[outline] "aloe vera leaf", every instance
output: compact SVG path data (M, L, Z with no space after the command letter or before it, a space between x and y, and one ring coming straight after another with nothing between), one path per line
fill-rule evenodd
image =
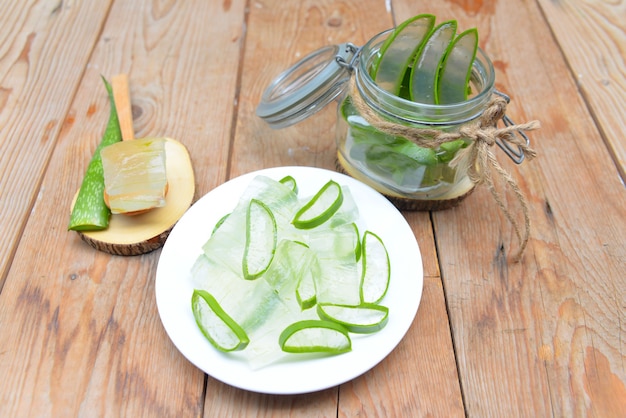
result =
M106 229L109 224L109 220L111 212L104 200L104 191L105 189L102 162L100 154L101 149L107 146L122 140L120 126L113 98L113 94L111 86L103 76L103 80L109 96L110 106L110 113L109 120L102 139L95 151L88 166L71 214L68 229L77 231L96 230Z
M460 139L452 141L441 144L440 148L437 152L437 157L440 162L447 163L451 161L457 153L459 149L464 148L468 145L463 141L465 140Z
M406 72L410 62L417 52L434 26L435 20L435 16L430 14L421 14L405 21L396 28L389 36L385 42L381 47L379 53L379 59L372 65L371 74L377 85L387 91L398 96Z
M478 44L478 34L476 28L472 28L463 32L454 39L446 55L442 64L436 87L436 104L445 104L461 102L467 100L472 67L476 55Z
M436 104L436 97L435 92L439 70L443 59L456 33L457 27L456 21L446 21L434 28L431 32L428 38L416 55L411 72L410 87L411 101L428 104Z
M438 163L435 150L431 148L421 147L410 141L402 139L398 141L398 143L390 147L394 153L398 153L403 154L416 161L420 164L430 166Z

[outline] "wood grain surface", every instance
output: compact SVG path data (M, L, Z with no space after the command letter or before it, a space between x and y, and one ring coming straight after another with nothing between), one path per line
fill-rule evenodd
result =
M341 0L186 0L82 1L28 0L3 2L0 27L0 228L4 239L0 254L0 417L190 417L358 417L626 417L626 222L625 158L626 107L624 2L591 1ZM438 212L403 212L419 243L424 269L424 290L417 315L405 338L387 358L363 375L340 386L309 394L279 396L248 392L226 385L202 372L182 356L165 333L156 305L154 283L160 251L134 257L115 256L95 251L66 229L70 204L106 125L110 105L100 76L128 73L136 137L169 136L183 143L190 152L196 179L196 199L232 177L262 168L297 165L334 169L336 107L332 104L296 126L273 131L254 113L265 88L280 72L310 52L327 45L350 42L360 46L376 34L418 13L434 13L440 20L457 18L460 30L477 26L481 45L495 64L497 88L513 98L506 112L518 123L538 119L542 126L529 137L539 156L518 166L494 148L500 164L511 174L528 200L532 225L530 243L520 264L507 260L518 244L512 228L485 188L480 187L457 208ZM500 183L507 207L520 214L515 197Z
M624 139L626 106L624 95L626 91L626 74L624 70L626 60L626 1L595 1L583 0L554 2L541 0L539 4L565 58L574 80L588 106L589 111L617 166L622 179L626 182L626 140Z
M69 8L52 1L25 1L3 4L0 22L0 196L1 207L0 228L3 234L4 242L0 249L0 289L3 284L32 207L35 203L47 165L63 126L74 121L69 109L92 51L105 21L111 1L100 1L95 7L79 3Z

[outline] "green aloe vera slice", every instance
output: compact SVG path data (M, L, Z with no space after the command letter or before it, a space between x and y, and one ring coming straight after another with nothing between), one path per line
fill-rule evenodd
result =
M290 175L288 175L279 180L279 182L289 187L293 192L297 194L298 193L298 189L296 180Z
M297 212L292 222L295 227L301 229L309 229L314 228L322 224L332 217L342 204L343 200L343 195L341 186L331 179Z
M243 350L249 344L249 339L243 328L231 317L226 313L215 298L209 293L203 290L194 290L191 301L193 314L197 324L203 334L211 344L219 350L226 352Z
M338 354L351 351L351 341L347 329L336 322L320 320L303 320L294 323L285 328L279 337L279 345L283 351L293 353L321 353Z
M436 87L436 104L445 104L461 102L467 100L472 66L476 55L478 44L478 34L476 28L472 28L463 32L454 39L446 55L442 64Z
M360 295L362 303L379 303L383 298L387 292L390 280L390 259L385 245L380 237L371 231L365 231L362 245L363 251L363 264L360 289Z
M372 66L370 73L378 86L395 95L399 95L400 90L404 76L411 61L433 28L435 21L435 16L430 14L421 14L405 21L397 27L380 48L378 60Z
M362 247L360 238L360 234L358 226L356 223L352 223L351 225L354 230L356 237L355 255L355 259L357 262L361 259L362 253Z
M310 269L308 269L303 272L303 274L298 283L296 290L296 298L299 305L302 310L308 309L314 306L317 302L314 272Z
M381 305L370 303L365 303L357 306L353 306L326 304L317 304L317 313L322 320L335 322L343 326L350 332L362 334L374 333L384 328L388 321L388 315L389 311L387 307Z
M246 239L243 258L243 274L245 279L252 280L257 278L266 271L272 260L275 252L277 241L277 230L276 221L270 209L262 202L256 199L252 199L248 207L246 215Z
M411 98L411 101L428 104L436 104L436 99L435 88L438 81L439 69L446 54L456 33L457 27L457 22L453 20L444 22L433 29L428 38L415 56L409 85Z

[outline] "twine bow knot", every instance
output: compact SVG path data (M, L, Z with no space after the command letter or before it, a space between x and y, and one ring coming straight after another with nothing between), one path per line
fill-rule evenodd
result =
M494 145L496 141L497 130L493 127L484 127L481 129L461 128L459 132L462 136L472 140L475 142L479 141L484 143L489 146Z
M497 128L497 124L505 115L507 101L503 97L494 94L482 115L476 123L465 125L455 132L446 132L435 129L410 127L388 121L380 117L372 108L365 104L353 80L352 91L353 104L363 117L374 127L382 132L396 136L401 136L412 141L421 147L436 148L445 143L460 139L466 139L470 141L469 147L459 150L449 165L454 168L469 153L469 161L468 176L475 185L485 184L504 215L512 225L520 243L520 247L514 257L514 261L519 261L528 243L530 232L530 222L528 205L524 196L516 182L507 171L501 167L491 149L498 140L505 141L517 146L528 160L536 157L536 153L516 132L528 131L540 128L540 123L536 121ZM504 181L514 193L521 206L524 218L524 229L523 234L518 224L504 203L504 199L495 187L492 174L492 170Z

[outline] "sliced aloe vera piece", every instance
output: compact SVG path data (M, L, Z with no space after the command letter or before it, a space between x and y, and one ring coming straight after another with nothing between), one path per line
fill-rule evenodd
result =
M211 235L213 235L220 227L226 220L230 215L230 213L228 213L221 218L218 221L215 225L212 231Z
M293 192L297 194L298 193L298 189L296 181L292 176L288 175L279 180L279 182L289 187Z
M360 260L362 253L362 248L359 229L357 224L356 223L352 223L351 225L354 230L356 236L357 242L355 248L355 260L358 262Z
M343 194L341 186L333 180L329 180L296 214L292 222L295 227L301 229L309 229L314 228L324 223L334 215L340 207L343 201Z
M243 328L231 317L224 311L216 299L208 292L201 290L194 290L191 301L193 314L197 324L203 334L215 348L221 351L237 351L245 349L249 342L249 338Z
M167 182L166 167L165 138L143 138L127 141L121 141L102 148L100 153L104 178L106 201L113 214L132 213L165 206L165 199Z
M340 354L351 350L351 341L347 329L336 322L319 320L302 320L294 323L286 327L279 336L279 345L283 351L291 353L321 353Z
M362 249L363 253L362 264L363 262L360 290L360 295L362 303L378 303L382 300L386 293L389 285L390 277L390 262L388 253L382 239L377 235L370 231L365 231L363 238Z
M383 328L388 323L388 308L384 306L376 304L362 304L358 306L351 306L327 304L317 304L317 310L318 314L322 320L332 321L340 324L345 327L348 331L356 333L371 333L376 332Z
M354 259L354 254L348 259L344 259L326 258L318 257L321 272L315 280L318 303L326 303L350 305L356 305L360 303L359 287L360 279L360 274L358 264Z
M360 256L360 239L357 226L354 222L349 224L344 224L334 227L324 228L322 227L311 230L308 241L308 245L320 258L330 258L349 261L353 262L357 260L357 250Z
M463 32L454 39L446 55L442 64L436 87L436 103L441 104L445 104L461 102L467 100L472 66L476 55L478 44L478 31L474 28Z
M203 246L204 253L215 262L230 269L236 274L241 274L244 249L246 244L246 219L248 208L252 199L260 200L271 211L274 216L277 226L289 226L289 229L295 229L289 225L299 204L297 197L292 190L277 181L264 176L256 176L244 191L233 211L225 218L219 221L219 227L215 228L211 236ZM277 229L277 236L288 235L289 231L285 227Z
M289 225L295 211L299 204L298 198L290 186L263 175L259 175L254 178L242 195L238 206L243 206L244 212L250 199L254 198L264 203L273 213L278 225Z
M404 76L411 61L419 49L434 26L435 20L435 16L430 14L420 14L401 23L388 37L379 50L379 59L372 65L371 74L377 85L392 94L399 95L400 90Z
M446 21L434 28L425 42L416 55L412 70L410 82L410 97L412 101L427 104L436 104L436 100L435 90L440 67L457 29L457 21Z
M281 240L277 247L273 261L262 278L273 288L275 293L279 295L282 300L295 311L302 307L296 305L296 290L301 280L306 272L315 270L317 261L315 253L303 243L289 240Z
M296 297L301 309L304 310L308 309L314 306L317 301L315 283L314 276L316 273L311 269L307 269L303 274L298 283L296 290Z
M328 225L332 227L338 227L338 226L351 223L355 221L359 218L359 211L355 201L349 188L345 186L342 186L342 202L339 208L328 221Z
M276 221L270 209L262 202L256 199L252 199L249 204L246 216L246 240L243 258L243 275L246 280L251 280L255 279L265 272L269 266L275 253L277 241L277 230Z

